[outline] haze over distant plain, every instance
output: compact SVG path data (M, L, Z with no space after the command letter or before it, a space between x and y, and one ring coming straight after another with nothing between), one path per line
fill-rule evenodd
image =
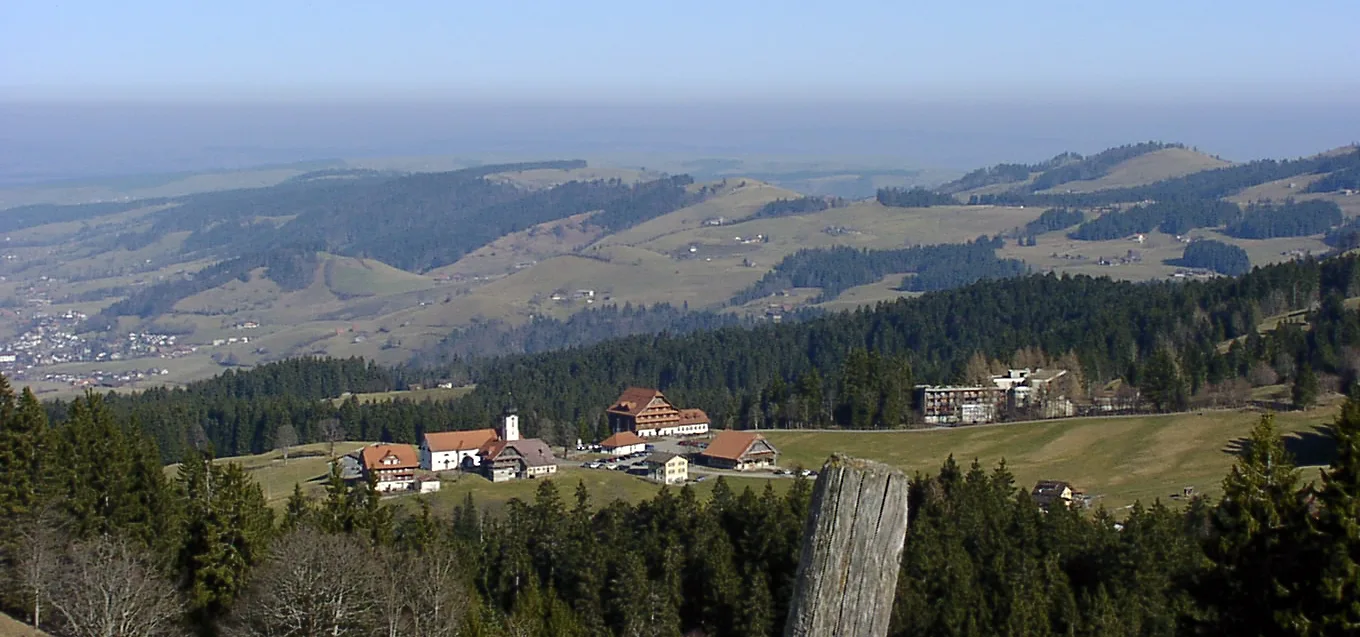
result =
M1297 156L1360 139L1360 51L1352 27L1360 22L1360 3L1340 1L1194 3L1154 0L1136 3L882 2L863 0L837 3L675 2L356 3L340 2L87 2L4 4L0 18L0 184L172 170L198 170L322 158L414 154L569 156L648 153L699 156L769 155L894 158L907 164L960 170L998 161L1034 161L1065 150L1085 152L1145 139L1185 142L1232 159Z

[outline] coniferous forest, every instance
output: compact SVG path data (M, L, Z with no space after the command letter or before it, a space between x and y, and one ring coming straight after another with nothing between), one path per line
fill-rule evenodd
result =
M823 427L884 429L918 426L911 389L916 384L947 384L1004 364L1063 366L1081 380L1071 391L1083 396L1116 379L1142 390L1142 410L1176 410L1198 405L1242 403L1244 384L1295 383L1304 368L1342 386L1360 377L1360 314L1342 301L1360 294L1360 257L1349 256L1319 261L1308 259L1254 269L1240 277L1193 282L1130 283L1080 276L1035 275L973 284L874 307L777 324L737 325L681 334L639 334L569 349L491 358L441 356L436 366L384 368L360 360L296 359L225 374L181 387L106 396L107 407L119 418L135 423L154 441L163 462L175 462L189 450L208 445L223 457L273 450L278 432L286 424L303 443L327 439L323 423L336 423L344 439L415 442L423 432L486 427L512 394L527 432L556 444L600 438L604 410L627 385L657 387L678 403L703 408L720 428L800 428ZM477 385L472 393L454 402L332 400L347 392L385 391L438 382ZM1267 317L1300 311L1308 326L1286 322L1263 334L1256 329ZM45 402L52 418L62 420L70 405ZM645 323L666 313L631 318Z
M56 635L779 635L787 612L812 485L802 478L782 497L769 490L735 492L720 476L710 499L700 500L690 488L664 488L642 503L595 502L583 484L543 479L531 500L513 500L500 512L481 511L472 495L448 518L436 518L425 503L401 509L381 500L371 482L348 486L334 470L320 498L295 490L283 511L275 514L248 473L198 450L186 453L173 478L163 473L151 440L94 394L73 402L61 422L51 422L35 396L0 385L0 604ZM936 471L918 471L910 487L910 527L899 569L891 635L1346 635L1360 628L1360 532L1360 402L1350 401L1330 427L1337 454L1316 480L1296 468L1268 414L1252 432L1215 502L1200 496L1178 511L1153 501L1119 514L1052 508L1045 514L1004 467L962 466L952 458Z

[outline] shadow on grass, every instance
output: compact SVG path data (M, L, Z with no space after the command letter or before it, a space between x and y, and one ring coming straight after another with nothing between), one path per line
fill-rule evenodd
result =
M1329 465L1336 457L1336 446L1331 431L1331 427L1327 425L1319 425L1308 431L1293 432L1283 436L1285 448L1293 457L1297 466L1320 466ZM1249 438L1241 437L1230 441L1223 450L1227 454L1243 457L1250 448Z

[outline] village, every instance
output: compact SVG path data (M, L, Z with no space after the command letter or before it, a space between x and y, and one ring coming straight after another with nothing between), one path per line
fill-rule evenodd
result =
M424 433L418 445L376 442L337 459L341 477L349 482L371 481L375 490L389 495L438 492L446 480L458 480L468 476L496 483L554 476L560 467L579 466L588 469L619 471L659 485L684 485L724 474L816 478L815 470L780 468L778 449L758 431L714 430L704 410L677 407L657 389L630 387L605 411L612 434L597 443L578 442L574 451L563 448L561 457L542 439L521 437L519 418L513 405L506 407L496 428ZM1061 370L1019 375L1017 369L995 388L1004 396L1026 396L1025 400L1045 403L1043 388L1062 375ZM1041 480L1031 492L1038 506L1087 506L1092 499L1065 481ZM971 398L954 400L958 413L967 409L973 419L980 403ZM976 393L978 388L933 388L957 390L942 395L953 397ZM996 405L989 393L986 404Z

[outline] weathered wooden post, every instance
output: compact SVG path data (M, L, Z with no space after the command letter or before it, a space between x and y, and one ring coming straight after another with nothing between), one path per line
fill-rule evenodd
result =
M825 464L815 483L784 637L872 637L887 635L908 521L908 480L903 473L883 464L834 454Z

